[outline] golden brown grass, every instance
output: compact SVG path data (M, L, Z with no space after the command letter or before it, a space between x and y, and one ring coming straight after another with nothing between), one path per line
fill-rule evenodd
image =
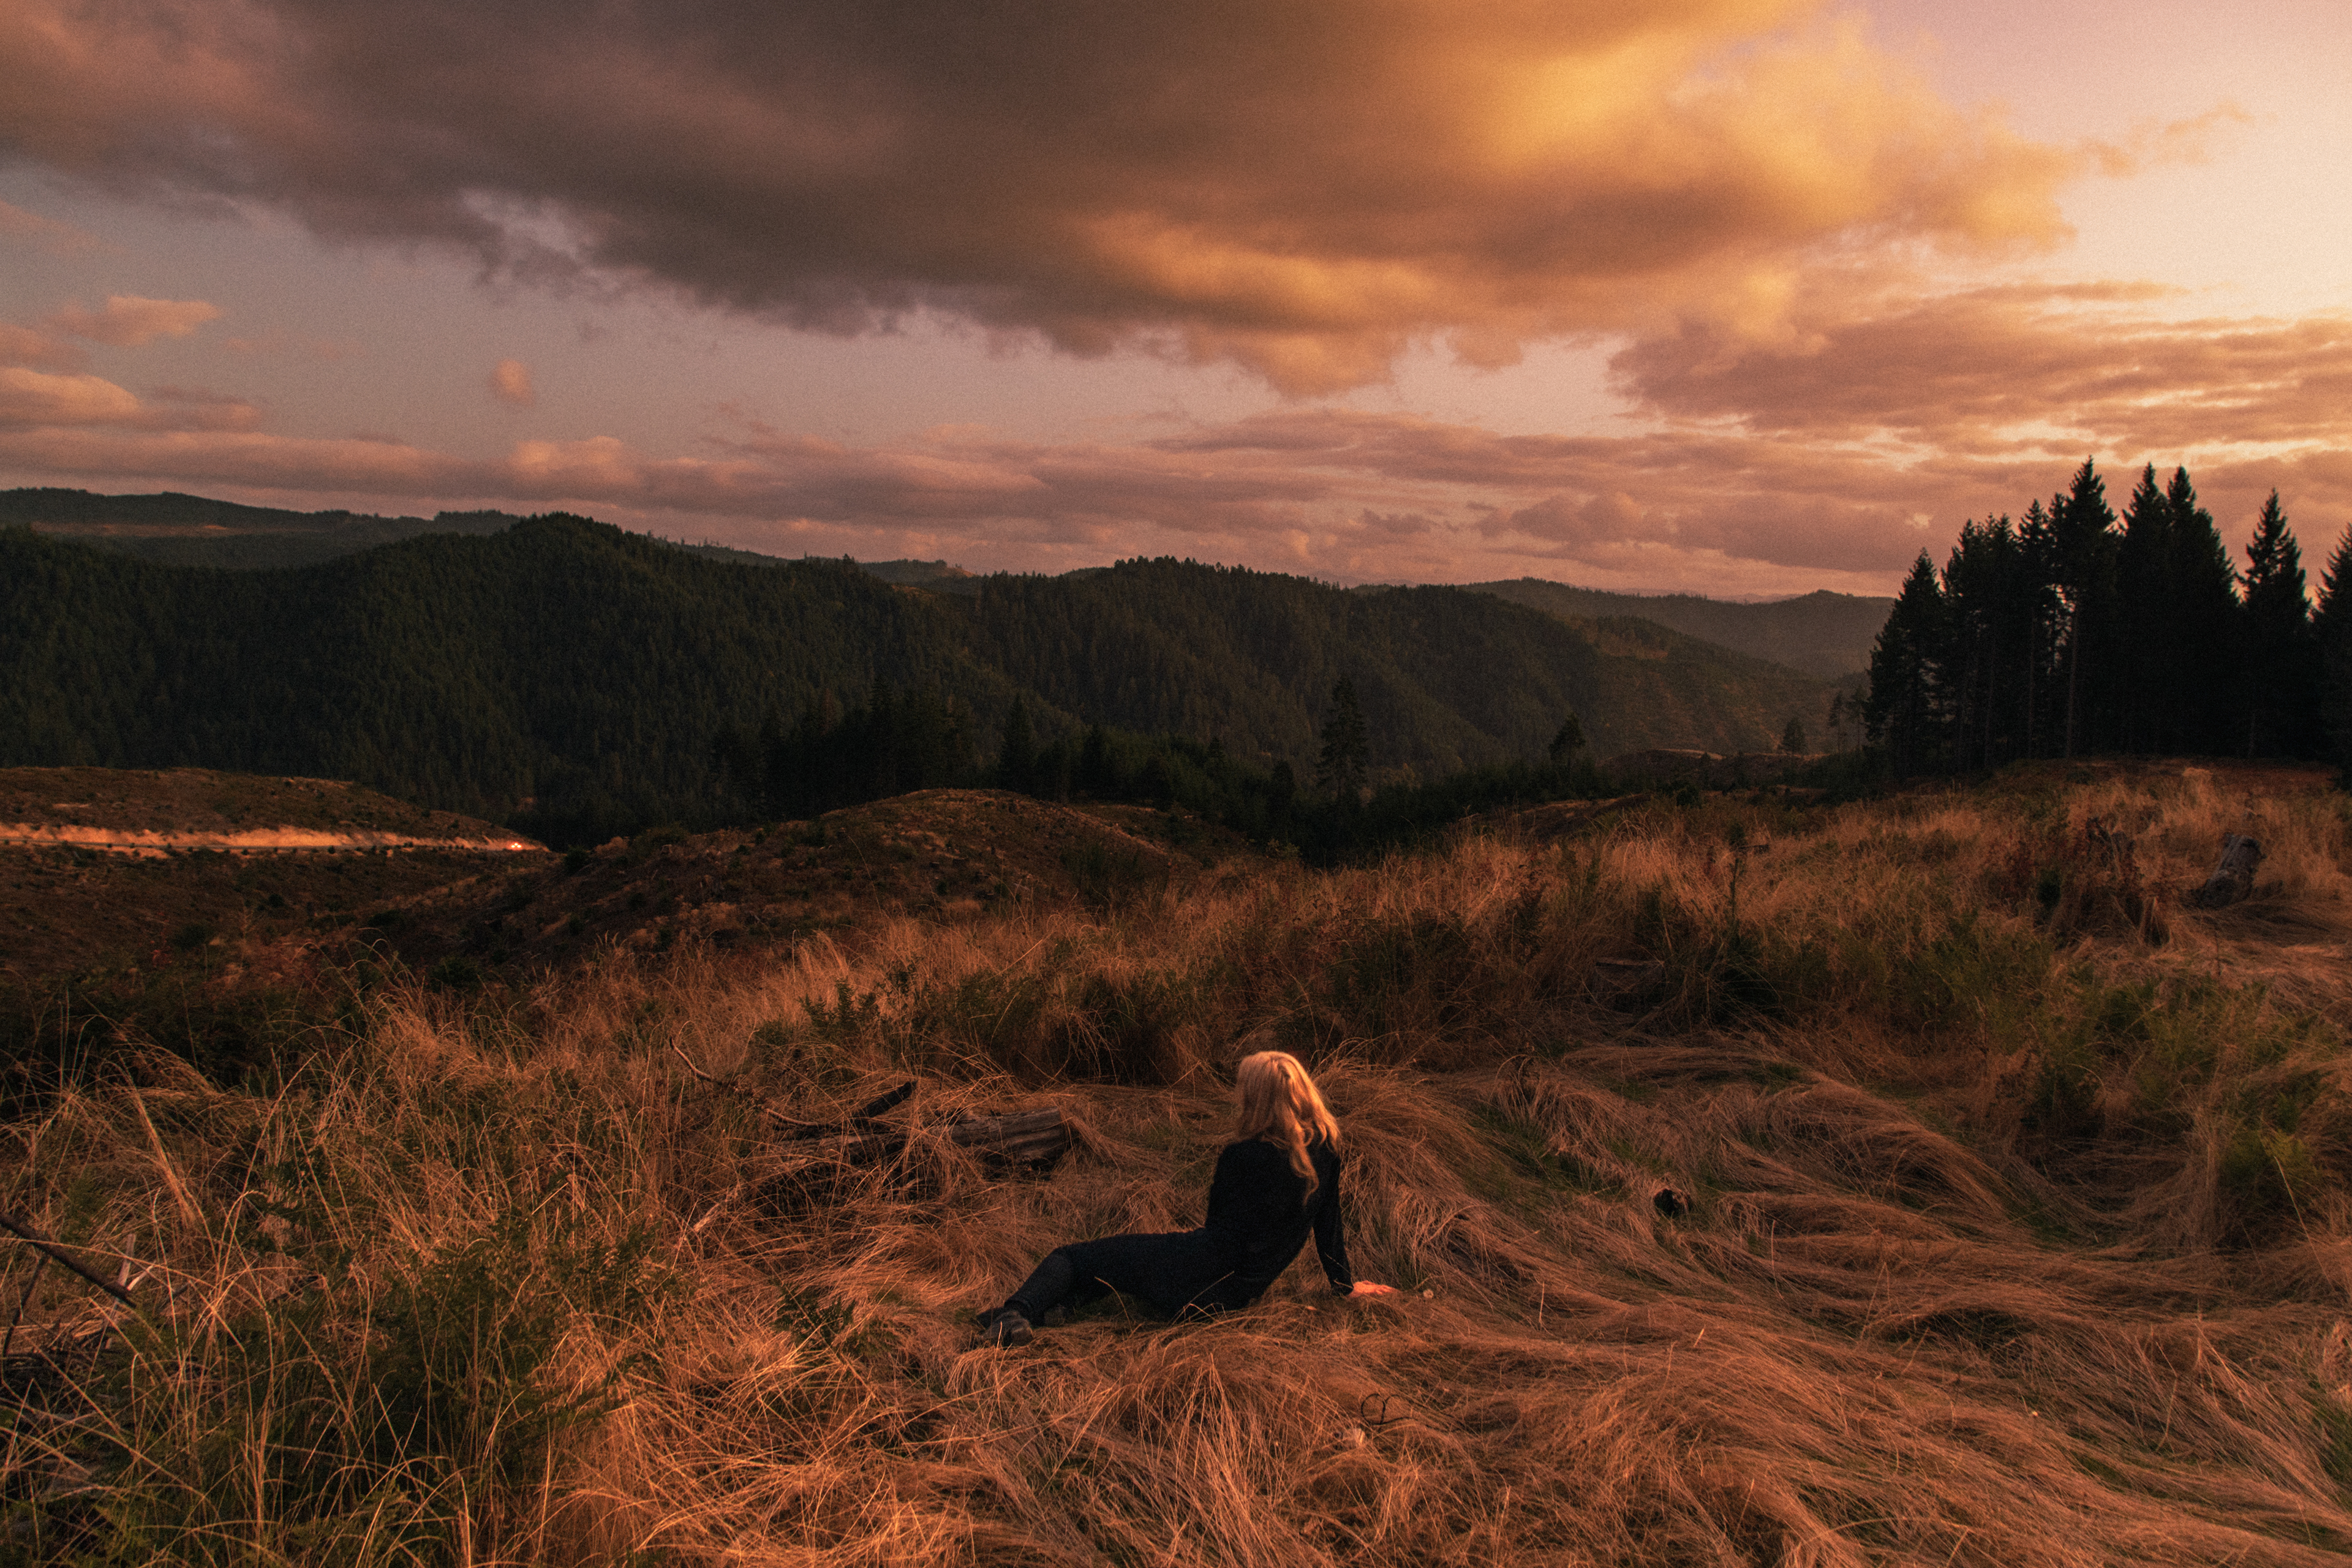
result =
M53 1390L7 1432L13 1552L247 1562L2052 1563L2332 1563L2352 1547L2352 1096L2343 1063L2352 867L2339 798L2269 784L2251 804L2226 772L2024 780L1813 813L1734 800L1621 811L1557 846L1483 838L1368 869L1215 879L1102 920L1051 908L951 929L905 921L762 965L684 949L661 965L619 954L529 995L463 1002L415 986L378 989L275 1095L227 1094L159 1059L140 1081L75 1089L10 1136L8 1205L85 1247L156 1265L128 1356L88 1364L89 1402ZM975 1350L971 1319L1061 1239L1192 1224L1228 1119L1224 1068L1267 1042L1309 1053L1348 1131L1356 1262L1405 1297L1344 1306L1305 1260L1252 1311L1192 1327L1097 1312L1013 1353ZM911 1074L919 1130L961 1112L1050 1100L1079 1123L1080 1147L1050 1178L998 1180L940 1138L824 1184L790 1180L761 1108L816 1119ZM2271 853L2254 900L2214 914L2183 906L2223 832L2251 825ZM1594 960L1655 960L1645 989L1600 1004ZM85 1310L51 1272L34 1314L60 1333ZM1679 1219L1652 1204L1665 1185L1693 1199Z

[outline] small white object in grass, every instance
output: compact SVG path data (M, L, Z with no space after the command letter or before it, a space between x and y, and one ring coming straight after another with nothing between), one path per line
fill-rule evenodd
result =
M1368 1441L1366 1432L1360 1426L1351 1426L1339 1433L1339 1441L1341 1447L1348 1448L1362 1448Z
M1433 1289L1425 1289L1421 1291L1422 1300L1433 1300L1434 1293Z

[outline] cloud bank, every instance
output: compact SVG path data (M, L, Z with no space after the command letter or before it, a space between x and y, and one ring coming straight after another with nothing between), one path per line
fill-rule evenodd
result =
M2050 243L2063 234L2053 192L2076 173L2144 156L2127 149L2053 150L1948 106L1851 25L1819 21L1815 0L1293 0L1285 4L1016 5L1001 0L713 0L690 7L624 0L583 13L556 0L398 0L361 7L330 0L18 0L0 16L0 153L131 195L268 205L333 237L457 246L499 275L557 285L650 285L809 329L856 333L926 310L1088 354L1125 346L1244 365L1293 393L1377 381L1412 342L1444 336L1474 363L1507 363L1529 339L1650 328L1685 317L1750 335L1777 331L1796 278L1826 253L1905 242L1966 250Z
M1135 422L1093 440L1024 441L966 426L893 444L855 446L738 419L682 455L648 452L617 437L520 440L495 457L454 454L394 440L305 438L269 433L251 405L199 391L129 388L58 359L72 346L31 327L1 327L0 471L116 490L155 481L294 505L556 507L784 553L951 556L972 565L1047 571L1160 552L1350 579L1463 581L1528 574L1619 586L1740 593L1887 590L1920 549L1941 554L1964 518L2016 510L2058 488L2084 453L2095 454L2119 494L2142 461L2187 463L2234 542L2270 488L2281 489L2308 555L2322 556L2352 520L2352 319L2168 321L2139 314L2137 291L2010 289L1840 319L1806 305L1798 335L1773 346L1689 332L1633 343L1614 362L1627 395L1659 416L1657 427L1632 436L1510 435L1412 416L1301 407L1204 426Z

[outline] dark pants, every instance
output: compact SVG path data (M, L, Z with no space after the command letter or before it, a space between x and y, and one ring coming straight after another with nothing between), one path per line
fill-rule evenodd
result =
M1112 1293L1172 1317L1190 1306L1210 1310L1236 1303L1220 1299L1230 1294L1231 1275L1202 1232L1161 1234L1126 1234L1066 1245L1049 1254L1004 1305L1035 1323L1055 1307L1076 1308Z

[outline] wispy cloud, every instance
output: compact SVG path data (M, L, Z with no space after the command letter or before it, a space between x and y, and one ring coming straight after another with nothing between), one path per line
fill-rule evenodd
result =
M53 257L71 257L106 248L100 240L79 227L0 201L0 241Z
M185 338L205 323L223 316L222 309L204 300L175 300L119 295L110 297L95 311L74 302L60 309L49 320L48 326L74 336L113 346L140 347L162 338Z

